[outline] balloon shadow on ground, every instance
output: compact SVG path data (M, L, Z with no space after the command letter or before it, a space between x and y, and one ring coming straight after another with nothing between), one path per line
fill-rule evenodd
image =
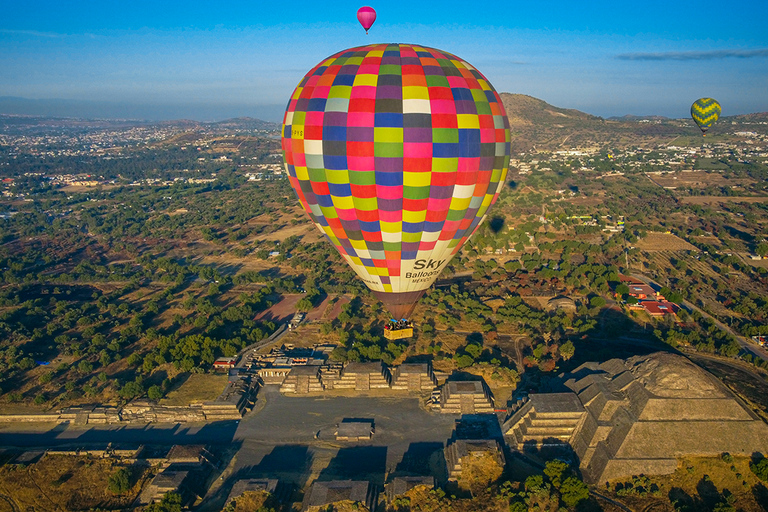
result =
M505 223L505 218L496 216L489 220L489 227L493 233L498 233L504 227Z

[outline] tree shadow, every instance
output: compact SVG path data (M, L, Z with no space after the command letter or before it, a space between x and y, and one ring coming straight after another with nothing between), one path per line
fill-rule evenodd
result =
M696 489L701 502L710 510L714 508L717 503L721 501L721 495L717 488L709 478L705 476L697 483Z
M756 502L763 510L768 511L768 488L764 485L761 482L752 487L752 492Z

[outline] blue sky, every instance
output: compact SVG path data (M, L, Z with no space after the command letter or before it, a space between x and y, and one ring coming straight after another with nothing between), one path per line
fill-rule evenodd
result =
M206 120L244 114L279 121L290 93L306 71L325 57L345 48L376 42L414 42L452 52L479 68L499 91L529 94L559 106L605 116L630 114L686 117L692 100L712 95L723 104L724 115L768 110L768 4L765 0L713 1L570 1L552 0L492 2L451 1L431 2L407 1L371 2L379 16L367 37L354 16L362 2L295 2L167 0L53 0L0 0L0 95L36 99L60 99L116 105L141 117L186 117Z

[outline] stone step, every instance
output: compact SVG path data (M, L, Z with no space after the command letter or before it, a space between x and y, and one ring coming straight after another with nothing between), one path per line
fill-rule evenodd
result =
M541 427L535 426L527 428L525 434L533 436L538 435L565 436L569 436L576 428L570 427L560 427L556 428L548 427Z

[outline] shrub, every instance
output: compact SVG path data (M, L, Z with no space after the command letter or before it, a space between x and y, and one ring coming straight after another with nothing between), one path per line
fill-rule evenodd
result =
M750 463L750 469L760 480L764 481L768 481L768 458L763 458L758 461Z
M126 468L121 468L108 478L108 489L115 494L121 494L127 491L132 487L131 482L131 472Z

